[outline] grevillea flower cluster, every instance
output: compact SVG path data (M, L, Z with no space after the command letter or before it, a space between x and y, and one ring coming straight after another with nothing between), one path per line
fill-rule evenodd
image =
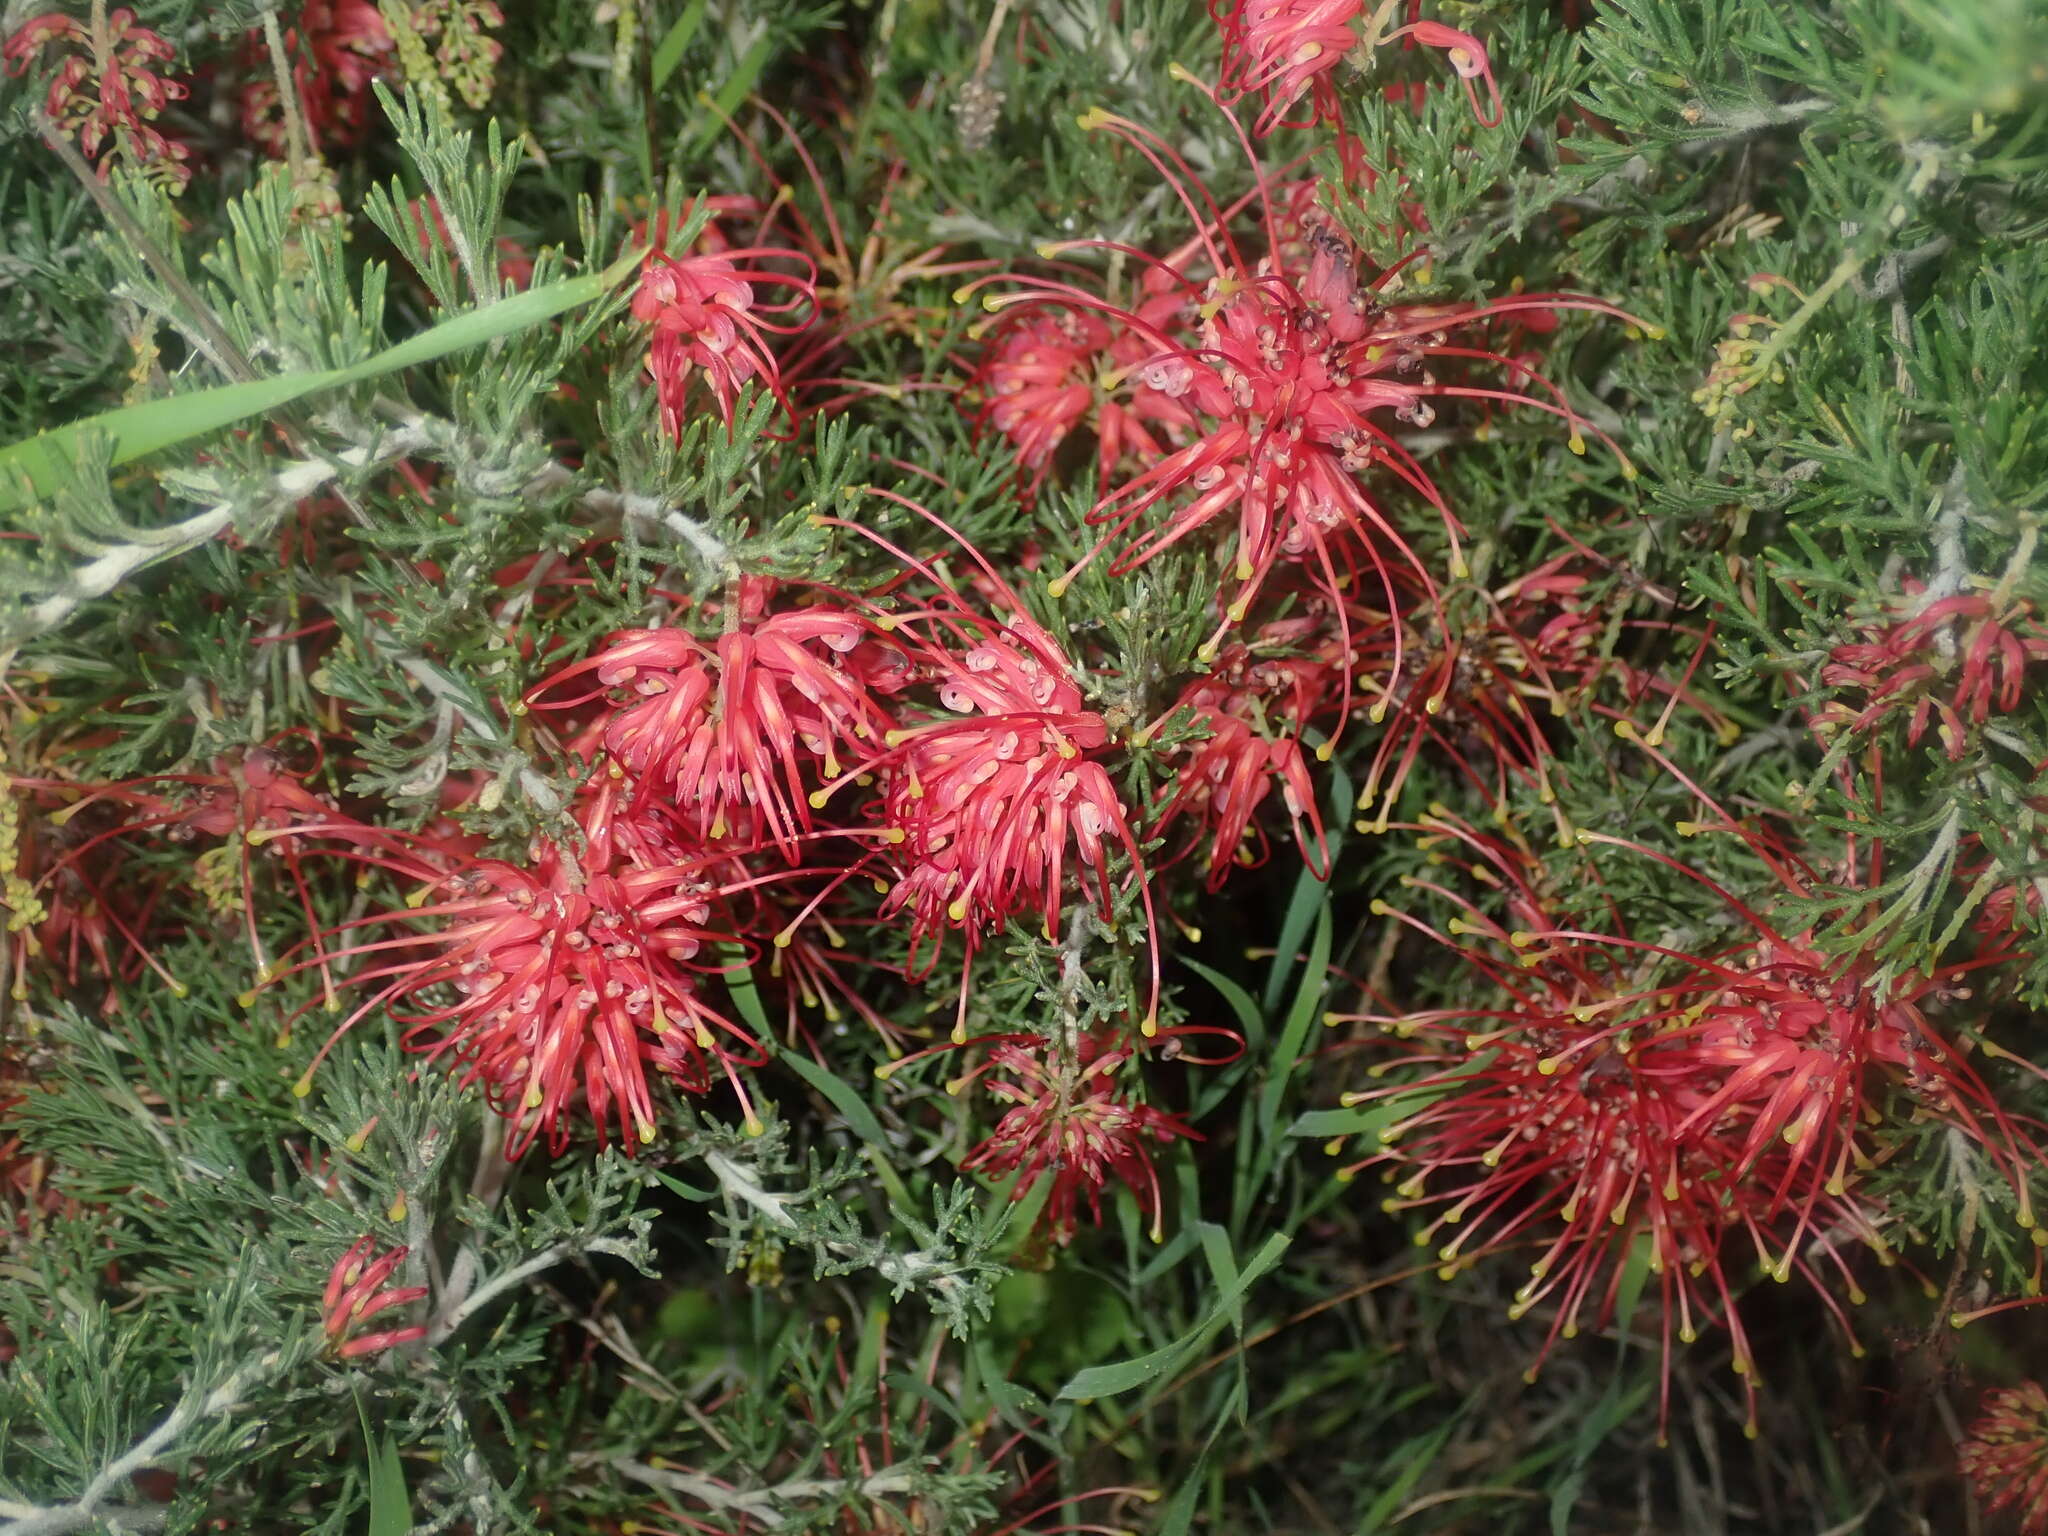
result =
M1908 745L1918 745L1931 724L1943 752L1953 761L1965 755L1974 732L1996 715L2010 714L2021 704L2028 668L2048 660L2048 632L2028 605L1993 592L1971 592L1942 596L1909 577L1901 582L1899 611L1870 623L1861 638L1834 645L1820 669L1820 682L1836 696L1814 713L1814 728L1826 734L1862 735L1893 719L1902 720Z
M1084 699L1074 662L989 566L980 566L973 598L957 593L931 564L889 545L929 594L865 597L744 578L714 607L715 639L676 626L620 633L549 675L527 698L585 773L565 832L537 837L522 861L488 858L444 835L376 830L336 810L250 832L252 844L315 838L329 854L412 885L407 904L330 927L259 976L264 987L301 974L321 981L300 1012L337 1005L333 977L345 971L359 993L320 1055L379 1010L401 1022L408 1047L444 1061L507 1119L512 1156L542 1137L560 1149L580 1122L635 1149L657 1138L657 1083L698 1095L725 1083L757 1127L745 1071L765 1063L764 1043L734 1018L718 979L761 963L798 998L842 997L900 1056L901 1038L838 972L843 925L903 926L909 960L893 973L915 984L955 945L964 963L948 1050L967 1044L974 954L1015 919L1055 934L1076 894L1108 922L1129 889L1147 915L1153 904L1132 812L1101 761L1112 733ZM1099 1041L1076 1063L1005 1042L1006 1100L1021 1077L1078 1072L1081 1088L1056 1112L1010 1115L975 1165L1021 1172L1018 1197L1050 1175L1049 1230L1070 1238L1077 1200L1095 1209L1107 1176L1156 1192L1143 1142L1193 1133L1132 1096L1122 1074L1154 1033L1158 998L1156 934L1146 932L1155 975L1122 1045ZM845 904L856 879L882 897L865 915ZM981 610L982 589L1004 609L1000 620ZM312 1092L319 1057L297 1087Z
M1985 1394L1977 1417L1971 1422L1957 1452L1959 1467L1975 1488L1988 1514L2012 1510L2022 1536L2039 1536L2048 1531L2048 1392L2032 1380Z
M1899 1092L1973 1144L2007 1182L2022 1225L2033 1225L2028 1180L2042 1153L1992 1096L1959 1040L1943 1036L1922 1005L1966 991L1966 977L1996 957L1979 955L1936 973L1882 979L1871 961L1821 952L1808 931L1787 929L1671 856L1599 832L1579 831L1577 844L1647 858L1696 883L1724 907L1730 937L1711 947L1632 934L1613 903L1599 922L1559 915L1561 891L1525 843L1481 832L1439 807L1418 828L1435 864L1465 880L1405 877L1403 884L1456 910L1444 929L1379 900L1373 910L1447 947L1493 1004L1367 1016L1400 1043L1385 1065L1408 1064L1397 1084L1351 1094L1346 1102L1375 1108L1374 1148L1345 1175L1379 1167L1396 1187L1387 1209L1434 1213L1415 1238L1435 1249L1447 1277L1498 1251L1534 1252L1510 1316L1544 1309L1550 1342L1611 1321L1631 1255L1641 1255L1660 1291L1667 1380L1673 1336L1690 1343L1710 1322L1724 1326L1753 1408L1763 1368L1744 1331L1736 1300L1752 1269L1781 1282L1799 1275L1861 1353L1836 1292L1863 1299L1849 1255L1867 1249L1885 1266L1898 1261L1885 1208L1860 1187L1873 1164L1863 1141L1886 1093ZM1811 895L1819 880L1768 830L1738 822L1701 795L1702 817L1680 831L1738 840L1792 898ZM1495 892L1500 908L1482 908L1463 889Z
M106 174L116 155L129 166L176 190L192 178L190 147L155 126L164 108L188 96L188 87L164 68L178 57L176 48L160 34L139 24L133 10L121 6L105 15L103 26L90 25L56 12L30 18L0 45L0 59L8 76L24 76L39 60L56 62L40 108L57 130L77 140L81 151Z
M371 90L376 80L395 78L398 65L396 44L378 6L370 0L305 0L284 28L282 40L297 111L313 147L341 152L361 143L377 112ZM249 141L274 158L284 158L292 135L284 114L291 108L281 97L273 60L265 36L258 30L243 40L242 63L247 79L240 92L239 107L243 130Z

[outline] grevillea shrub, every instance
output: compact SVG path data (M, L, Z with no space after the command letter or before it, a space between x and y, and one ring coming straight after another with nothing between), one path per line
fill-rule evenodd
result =
M2048 1138L2048 632L2042 505L2048 27L2023 2L1496 0L770 5L754 0L315 0L272 8L37 0L0 24L0 1536L129 1531L536 1534L2048 1531L2041 1185Z

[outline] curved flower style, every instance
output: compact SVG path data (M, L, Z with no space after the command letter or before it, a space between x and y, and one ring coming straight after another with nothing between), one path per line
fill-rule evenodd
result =
M1116 1078L1135 1052L1103 1035L1080 1037L1072 1060L1049 1059L1045 1041L1004 1040L971 1075L994 1074L986 1084L992 1096L1011 1105L990 1136L961 1162L963 1171L985 1170L997 1176L1021 1173L1011 1198L1019 1201L1046 1175L1053 1181L1039 1221L1058 1243L1068 1243L1075 1233L1080 1202L1085 1197L1093 1220L1100 1221L1100 1197L1112 1176L1124 1183L1150 1208L1153 1240L1161 1239L1164 1205L1146 1144L1201 1137L1175 1116L1123 1098Z
M564 686L591 674L614 705L594 730L595 741L614 762L648 786L673 796L677 814L710 843L771 844L792 864L799 860L798 839L811 829L812 762L829 778L842 773L841 755L856 759L871 750L891 721L869 691L873 667L848 662L851 652L880 642L867 622L833 608L815 607L743 619L708 646L678 628L620 632L596 656L558 671L532 692L529 701L566 709L592 696L560 698Z
M2009 1509L2015 1512L2021 1536L2048 1536L2048 1391L2031 1379L2015 1387L1988 1392L1957 1450L1960 1469L1975 1487L1989 1514Z
M387 1288L386 1282L408 1255L409 1248L402 1245L372 1259L376 1239L366 1234L350 1246L333 1265L322 1299L323 1329L340 1359L356 1358L424 1338L427 1332L425 1325L410 1325L350 1338L350 1334L366 1320L389 1310L424 1299L430 1293L426 1286Z
M629 1149L655 1137L650 1065L690 1094L706 1091L719 1074L732 1084L751 1121L754 1113L734 1066L757 1064L756 1041L704 1002L697 978L721 967L703 951L732 935L712 925L724 893L707 872L711 862L671 846L656 829L619 814L616 785L603 781L575 810L582 837L574 844L538 839L525 865L472 857L424 838L398 843L374 862L422 884L408 908L343 924L338 932L425 920L436 927L357 943L323 957L377 956L355 979L378 984L376 992L342 1020L293 1090L303 1096L321 1059L361 1018L386 1005L405 1026L406 1048L456 1061L463 1084L480 1083L493 1108L511 1122L506 1154L516 1158L543 1132L558 1152L570 1140L570 1112L581 1103L602 1142L613 1120ZM301 960L279 975L313 964Z
M693 370L702 374L722 420L731 428L739 387L757 378L792 417L796 414L782 383L769 335L795 335L805 328L816 302L815 269L803 253L783 247L753 246L675 256L658 249L647 255L631 306L633 316L653 327L647 370L656 385L664 427L680 441L685 427L688 384ZM773 305L761 302L759 285L788 289L789 297ZM779 259L800 267L802 276L759 265L760 259ZM806 315L794 323L779 323L766 317L801 311Z
M2013 1185L2022 1223L2031 1223L2025 1166L2039 1154L1998 1107L1989 1090L1914 1003L1952 986L1975 962L1880 989L1859 957L1827 959L1665 854L1635 849L1715 891L1752 936L1713 953L1694 954L1628 937L1617 913L1599 929L1553 918L1541 870L1520 846L1482 834L1444 813L1422 824L1440 859L1506 896L1505 923L1433 880L1406 879L1458 908L1447 935L1378 901L1373 908L1452 948L1502 999L1494 1005L1364 1017L1392 1029L1423 1073L1346 1099L1385 1106L1380 1149L1350 1170L1385 1162L1410 1169L1389 1208L1438 1208L1420 1242L1458 1225L1438 1256L1453 1269L1520 1239L1544 1244L1513 1315L1545 1302L1556 1307L1548 1340L1575 1334L1588 1307L1604 1325L1628 1254L1641 1243L1662 1289L1667 1367L1673 1320L1684 1343L1719 1311L1754 1402L1758 1366L1743 1333L1727 1269L1731 1243L1747 1243L1768 1275L1805 1278L1847 1333L1847 1317L1828 1289L1831 1268L1855 1301L1860 1295L1840 1248L1857 1243L1892 1263L1878 1211L1856 1187L1868 1160L1857 1143L1890 1086L1981 1145ZM1698 830L1736 833L1793 892L1806 890L1806 873L1763 836L1722 819ZM1581 844L1632 848L1619 839L1581 832Z

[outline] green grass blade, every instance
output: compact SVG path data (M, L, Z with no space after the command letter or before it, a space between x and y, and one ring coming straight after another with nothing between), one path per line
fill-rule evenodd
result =
M413 1524L411 1507L403 1469L394 1437L388 1430L380 1437L372 1433L363 1402L358 1394L356 1402L368 1459L366 1472L369 1503L368 1536L408 1536Z
M779 1060L829 1101L861 1140L875 1146L887 1147L886 1132L871 1106L844 1080L814 1060L794 1051L778 1052Z
M1259 1102L1259 1128L1262 1139L1269 1147L1278 1138L1280 1109L1296 1065L1304 1051L1308 1035L1317 1023L1327 985L1327 973L1332 944L1332 918L1325 893L1317 886L1318 895L1325 897L1319 904L1307 964L1299 980L1295 998L1268 1067Z
M13 513L51 494L67 480L88 433L111 438L114 467L271 411L309 394L364 381L421 364L536 326L563 312L599 298L624 276L636 258L628 257L599 273L552 283L454 317L347 369L306 371L184 394L98 414L0 449L0 514Z
M1274 1233L1213 1302L1200 1324L1179 1339L1148 1354L1114 1364L1087 1368L1076 1373L1060 1390L1060 1399L1099 1399L1129 1391L1162 1377L1170 1377L1239 1309L1242 1297L1256 1281L1277 1264L1291 1240L1286 1234Z
M653 53L651 68L651 86L657 93L678 68L688 46L701 26L707 7L707 0L691 0L691 4L667 31Z

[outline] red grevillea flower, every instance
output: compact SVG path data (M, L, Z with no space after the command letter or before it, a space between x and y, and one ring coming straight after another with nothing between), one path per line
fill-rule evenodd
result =
M45 953L65 966L67 981L75 985L86 957L108 982L132 978L146 965L176 995L185 996L186 985L167 972L146 936L164 881L138 893L132 860L122 857L125 839L149 837L187 844L203 838L222 841L191 860L189 883L216 912L240 915L257 975L266 976L270 963L257 923L256 871L263 860L276 863L312 923L311 899L300 861L312 841L297 834L310 823L330 831L341 825L327 799L309 791L276 750L284 738L216 762L212 773L162 775L102 785L81 785L59 778L18 778L13 782L44 808L25 853L35 867L30 891L47 910L27 928L24 959ZM114 959L112 939L125 943L133 961Z
M134 11L121 6L106 15L104 32L55 12L31 18L0 46L0 59L10 77L24 74L38 54L53 45L66 50L48 87L43 110L62 132L77 138L86 158L99 161L102 178L112 163L99 157L110 145L143 173L178 190L190 180L189 149L152 126L165 106L190 94L185 84L165 78L161 67L176 58L176 48L158 33L137 24Z
M628 631L613 635L597 655L559 671L534 690L532 701L563 708L586 702L591 695L563 698L564 687L592 675L613 706L590 733L612 761L650 788L672 797L677 815L710 843L771 844L792 864L799 861L798 840L812 828L810 793L819 780L813 765L829 780L872 749L891 722L869 690L873 668L858 670L846 660L859 647L880 645L872 625L843 611L821 606L744 619L708 645L677 628Z
M1958 760L1968 752L1971 730L2020 706L2027 667L2048 659L2048 636L2027 604L2002 600L1997 594L1971 593L1932 599L1919 581L1903 582L1909 616L1868 624L1862 640L1836 645L1819 671L1822 684L1847 694L1816 713L1816 727L1828 732L1865 732L1892 718L1905 718L1908 744L1918 745L1931 720L1948 758Z
M1160 725L1180 717L1205 735L1171 751L1182 763L1165 786L1154 826L1164 836L1181 819L1194 822L1211 841L1205 859L1209 889L1217 889L1233 867L1262 864L1266 849L1256 813L1277 789L1304 859L1320 878L1327 874L1328 849L1300 732L1316 717L1332 710L1343 680L1326 621L1312 617L1269 622L1249 642L1227 645L1210 673L1191 682Z
M294 89L308 133L317 146L345 150L359 144L369 125L373 82L397 71L396 44L373 0L304 0L296 24L283 33ZM243 62L251 77L239 96L244 135L273 159L287 155L289 139L269 52L261 32L251 32L243 46Z
M1100 1222L1100 1197L1112 1176L1128 1186L1150 1210L1153 1240L1163 1237L1163 1203L1147 1145L1201 1137L1177 1117L1127 1099L1117 1078L1135 1053L1107 1036L1083 1035L1069 1060L1037 1038L999 1042L969 1078L987 1074L990 1095L1010 1105L993 1131L960 1165L964 1171L986 1170L997 1177L1021 1173L1011 1198L1021 1201L1043 1176L1053 1180L1039 1221L1057 1243L1068 1243L1075 1233L1080 1202L1085 1198L1093 1221ZM948 1086L956 1092L967 1079Z
M1098 317L1062 311L1026 315L1004 327L981 368L988 397L983 417L1013 442L1020 465L1031 472L1034 484L1043 478L1053 453L1070 431L1089 417L1096 403L1094 383L1100 359L1106 354L1110 339L1109 326Z
M402 1245L373 1258L375 1239L367 1234L349 1247L334 1264L322 1299L323 1329L337 1355L342 1359L356 1358L426 1337L425 1325L411 1325L350 1338L350 1334L365 1321L384 1312L422 1300L430 1293L426 1286L387 1288L387 1281L410 1252Z
M955 616L953 646L926 642L911 653L936 676L940 704L952 714L891 731L886 754L865 762L882 776L883 855L899 872L882 910L911 912L914 945L933 941L923 971L936 959L936 939L949 929L962 933L970 960L981 939L1019 913L1036 913L1048 937L1059 931L1067 859L1073 856L1085 881L1092 875L1102 912L1111 910L1108 851L1120 847L1138 868L1141 858L1124 807L1097 755L1110 745L1103 717L1086 708L1070 665L1047 633L1020 614L1003 626L968 615Z
M1378 581L1389 614L1437 601L1438 585L1368 474L1403 484L1437 512L1450 545L1449 574L1464 575L1457 523L1419 462L1399 443L1394 425L1428 426L1440 398L1534 406L1563 418L1579 451L1592 428L1524 363L1489 350L1474 334L1495 321L1571 308L1618 314L1610 305L1559 295L1520 295L1483 305L1388 306L1377 294L1394 272L1365 281L1350 244L1305 209L1291 185L1275 185L1254 165L1267 256L1251 261L1229 233L1225 214L1169 144L1135 124L1100 110L1084 115L1084 126L1112 130L1156 168L1197 224L1191 245L1164 262L1108 241L1082 240L1044 248L1047 254L1099 248L1148 262L1168 301L1126 309L1058 277L1010 276L1014 290L985 298L986 308L1095 314L1140 342L1112 377L1138 376L1197 423L1160 444L1166 451L1106 489L1088 519L1105 530L1093 548L1048 587L1060 596L1082 568L1114 545L1113 575L1128 572L1210 528L1235 528L1225 544L1236 586L1223 627L1242 621L1269 578L1283 565L1300 573L1344 624L1348 592L1359 576ZM1502 368L1514 389L1455 381L1474 366ZM1402 626L1391 629L1399 656ZM1192 316L1192 331L1171 316Z
M575 810L581 837L572 843L537 838L525 865L453 852L425 839L398 840L369 862L422 883L407 908L341 925L341 932L430 922L434 927L355 943L326 957L373 956L356 979L377 989L340 1024L293 1090L308 1094L317 1063L358 1021L386 1005L405 1026L406 1048L455 1061L463 1084L480 1083L491 1106L511 1122L507 1153L517 1157L544 1131L557 1151L570 1140L570 1113L580 1105L603 1141L613 1120L629 1149L654 1139L650 1067L692 1094L707 1091L717 1074L731 1082L751 1122L754 1113L734 1068L757 1063L756 1042L702 999L699 979L721 967L706 949L733 936L715 923L725 893L709 871L712 863L672 844L657 824L622 813L617 785L603 779Z
M1668 855L1637 849L1721 896L1745 936L1703 955L1629 937L1617 911L1597 927L1554 918L1540 869L1520 845L1482 834L1443 812L1423 824L1440 860L1505 896L1505 922L1433 880L1404 879L1458 908L1447 934L1377 901L1373 908L1452 948L1502 999L1493 1005L1365 1016L1392 1029L1424 1072L1346 1100L1388 1106L1381 1150L1353 1168L1382 1164L1408 1169L1390 1208L1437 1208L1421 1242L1457 1227L1438 1255L1453 1270L1487 1251L1530 1242L1541 1249L1513 1312L1554 1305L1550 1339L1575 1333L1589 1308L1599 1326L1611 1313L1626 1255L1641 1241L1662 1289L1667 1371L1673 1323L1686 1343L1719 1311L1753 1400L1758 1370L1734 1305L1730 1245L1746 1242L1764 1271L1781 1280L1799 1272L1847 1332L1847 1318L1827 1287L1831 1270L1860 1298L1840 1249L1861 1244L1891 1263L1878 1211L1856 1187L1869 1160L1857 1145L1889 1084L1981 1146L2012 1182L2022 1223L2030 1223L2024 1164L2037 1155L1955 1047L1944 1041L1915 1001L1953 987L1968 965L1881 988L1858 957L1827 960ZM1806 873L1761 834L1736 827L1714 808L1712 830L1740 835L1791 890L1805 891ZM1581 844L1630 848L1618 839L1581 832Z
M933 688L941 712L919 722L900 709L902 723L836 781L810 796L818 810L847 779L870 774L880 781L881 842L874 855L895 869L881 914L911 913L913 981L930 973L945 933L961 934L968 969L984 938L1018 915L1036 914L1048 939L1059 931L1070 857L1106 922L1115 906L1108 863L1113 849L1126 853L1150 933L1156 935L1151 894L1129 815L1098 756L1111 746L1110 726L1086 702L1073 663L990 564L924 507L882 489L870 493L914 511L955 538L1010 616L1000 623L976 611L928 565L867 529L834 518L819 521L859 531L938 587L942 597L931 610L891 613L881 620L899 638L915 672ZM1144 1034L1157 1028L1159 957L1154 943ZM964 1041L967 997L964 972L954 1039Z
M1419 19L1420 0L1380 0L1369 16L1365 0L1210 0L1210 13L1223 35L1222 98L1232 104L1246 95L1263 94L1266 104L1255 120L1254 132L1262 137L1281 127L1308 127L1323 122L1341 122L1341 110L1332 74L1352 50L1362 48L1369 59L1381 45L1404 40L1410 45L1442 49L1464 85L1475 116L1483 127L1501 122L1501 103L1485 50L1475 37L1440 23ZM1387 31L1387 23L1405 5L1411 18L1408 24ZM1289 113L1306 95L1310 108L1304 117L1290 118ZM1483 82L1487 95L1483 103L1478 90Z
M1403 644L1393 632L1404 618L1355 609L1351 629L1361 638L1359 687L1372 695L1367 718L1384 727L1358 795L1358 810L1378 813L1357 823L1360 832L1383 833L1411 768L1428 742L1491 804L1504 804L1511 779L1532 788L1545 805L1555 799L1546 764L1553 750L1543 721L1582 708L1618 721L1637 705L1663 697L1660 716L1643 738L1653 747L1661 745L1672 717L1682 705L1732 743L1734 726L1691 688L1694 673L1708 652L1712 626L1703 638L1665 620L1625 621L1624 628L1678 631L1692 642L1691 654L1677 676L1632 665L1611 653L1612 618L1600 610L1599 589L1569 551L1490 592L1467 586L1433 607L1416 604L1417 622ZM1618 685L1616 702L1602 701L1598 686L1606 680Z
M657 388L664 427L679 440L684 432L688 383L693 370L702 374L722 419L730 428L739 387L758 379L793 417L794 410L782 385L769 335L795 335L804 329L815 306L815 268L803 253L783 247L755 246L675 256L658 249L647 255L631 307L634 317L653 327L647 369ZM762 302L757 287L785 288L790 296L773 304ZM780 260L800 269L794 273L760 265L763 260ZM803 317L787 324L768 317L801 313Z
M1106 480L1127 460L1146 465L1165 456L1164 440L1183 441L1200 427L1192 411L1178 398L1186 371L1176 360L1158 361L1150 334L1179 332L1185 300L1178 292L1155 293L1137 307L1146 331L1134 331L1093 312L1069 309L1029 310L1003 318L976 374L986 400L981 419L1009 438L1033 488L1043 480L1055 450L1073 429L1086 423L1095 433L1100 474Z
M1958 1465L1983 1501L1987 1515L2009 1509L2015 1511L2021 1536L2048 1536L2048 1391L2031 1379L2015 1387L1987 1392L1958 1449Z

